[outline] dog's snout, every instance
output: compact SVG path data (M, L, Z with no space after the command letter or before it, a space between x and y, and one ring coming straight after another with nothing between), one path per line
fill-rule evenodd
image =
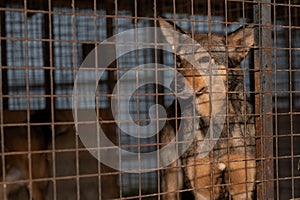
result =
M181 92L185 90L185 83L181 81L177 83L177 92Z
M178 80L173 80L171 84L171 87L174 92L179 93L183 92L186 88L186 83L182 80L176 79Z

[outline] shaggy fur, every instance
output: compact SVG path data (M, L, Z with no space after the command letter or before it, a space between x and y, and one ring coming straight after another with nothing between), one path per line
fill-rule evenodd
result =
M169 45L174 47L175 43L171 33L167 30L173 29L192 38L199 43L202 49L209 53L209 59L201 55L201 52L196 52L195 55L199 62L213 63L218 69L219 75L221 75L226 89L226 105L220 104L211 101L209 87L195 68L186 60L183 52L176 55L178 59L177 63L179 72L185 77L186 81L195 92L195 99L187 99L188 103L184 107L180 107L175 103L168 108L168 119L180 118L179 113L189 113L192 117L194 112L199 119L200 123L193 126L192 119L168 120L160 133L160 142L164 145L168 144L177 134L179 125L181 122L181 131L183 131L183 138L191 132L195 133L194 141L177 161L173 162L169 166L162 170L161 189L163 194L161 199L177 199L181 198L181 194L180 190L186 187L191 190L195 199L222 199L230 197L235 200L246 199L252 199L255 187L256 166L255 157L255 131L254 120L252 114L252 106L246 98L244 87L244 81L240 63L247 55L254 43L254 29L252 25L239 29L225 37L220 35L198 34L191 35L167 20L159 18L159 23L165 38ZM215 106L220 109L223 106L227 106L226 115L226 119L223 127L220 131L220 137L213 149L205 157L198 157L198 151L200 143L203 139L210 125L211 111L210 106ZM173 148L161 156L162 163L166 160L171 160L176 155L178 155L178 149ZM194 111L191 105L195 105L197 111Z

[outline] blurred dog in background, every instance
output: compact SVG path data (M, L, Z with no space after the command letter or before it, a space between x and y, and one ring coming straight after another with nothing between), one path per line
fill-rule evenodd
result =
M18 191L26 186L28 190L32 189L32 198L35 200L46 200L48 181L38 181L33 179L41 179L49 177L47 154L38 151L48 150L48 145L51 139L51 129L50 125L39 125L34 123L40 123L51 122L50 117L51 115L43 111L39 111L32 115L31 114L30 123L33 123L30 127L30 132L28 132L27 126L20 126L4 127L4 143L5 153L11 153L11 155L6 155L4 159L5 165L5 170L4 181L9 183L1 185L0 190L0 199L15 199L14 196ZM33 180L30 184L27 180ZM3 171L1 172L3 177Z

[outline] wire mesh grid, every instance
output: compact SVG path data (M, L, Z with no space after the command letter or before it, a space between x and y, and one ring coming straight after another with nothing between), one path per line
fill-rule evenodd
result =
M199 199L208 192L210 199L218 198L218 188L227 200L239 197L233 192L235 185L233 178L227 178L235 172L228 169L235 161L208 160L205 166L210 166L209 181L205 186L192 183L205 182L205 178L190 177L186 169L190 168L197 171L204 163L197 163L197 156L191 164L184 157L179 165L162 166L159 154L146 160L141 157L146 153L155 152L169 142L160 140L161 121L173 123L178 126L185 121L193 120L180 115L180 109L175 106L172 111L174 115L161 117L161 107L155 109L155 125L153 129L144 128L151 124L150 111L156 103L167 107L178 101L176 92L156 83L162 79L162 83L167 83L179 69L178 62L185 63L172 52L157 48L161 46L172 46L167 39L162 44L153 39L151 31L139 36L135 31L127 41L117 40L111 44L114 48L107 46L105 55L119 56L123 42L133 41L136 48L110 62L105 70L90 68L85 69L101 77L93 82L96 86L94 98L84 97L78 102L74 96L74 91L79 90L88 91L89 84L79 86L74 83L81 65L94 49L109 38L126 31L153 26L156 31L159 26L158 16L163 16L190 33L189 37L194 38L196 33L225 35L222 39L216 37L208 40L206 51L211 55L217 55L215 41L226 45L225 60L218 60L218 56L212 58L217 66L223 66L227 74L226 79L237 72L244 77L243 86L240 91L231 91L232 82L225 80L226 96L226 123L230 128L230 106L232 102L231 96L237 93L244 99L241 104L246 104L246 96L253 106L253 113L238 112L240 132L246 132L249 117L255 120L255 130L256 156L245 162L256 162L256 177L253 181L246 172L243 180L249 184L255 183L255 190L252 199L300 199L300 156L299 139L300 83L297 78L300 73L300 34L299 15L300 5L297 0L259 0L255 1L237 0L213 1L209 0L189 1L174 0L160 1L152 0L78 1L74 0L60 1L56 0L38 1L15 0L0 2L0 29L1 35L0 76L1 80L0 91L1 168L0 199L165 199L169 195L176 199ZM255 35L255 42L246 58L241 63L241 68L231 68L236 64L230 57L230 32L254 23ZM90 118L82 123L81 128L91 124L101 124L97 129L98 134L102 130L119 152L110 147L100 145L105 154L93 154L101 143L101 136L90 139L93 145L89 146L75 133L79 128L78 113L72 111L74 101L79 110L96 112L97 120ZM217 173L212 169L215 163L224 164L226 168L220 175L221 182L213 181ZM117 164L119 170L98 161L106 158ZM165 171L175 173L175 179L166 179ZM149 166L151 172L145 172L140 166ZM197 83L197 77L192 75L193 88ZM197 111L192 117L198 119L201 111ZM136 169L130 173L123 169ZM210 152L209 157L219 157ZM128 99L128 104L123 103L122 99ZM239 48L247 45L239 42ZM175 185L175 189L164 189ZM228 153L232 150L227 144ZM170 66L162 69L161 65ZM137 133L136 138L130 133ZM88 72L85 79L89 81ZM180 142L175 143L179 149ZM248 159L245 152L244 160ZM247 34L243 32L244 40Z

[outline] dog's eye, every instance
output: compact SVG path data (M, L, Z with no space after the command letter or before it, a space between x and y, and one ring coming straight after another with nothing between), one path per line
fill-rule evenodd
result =
M179 56L177 54L176 57L176 66L177 68L181 68L181 60Z
M202 88L195 94L199 96L203 94L207 91L208 87L206 86Z

